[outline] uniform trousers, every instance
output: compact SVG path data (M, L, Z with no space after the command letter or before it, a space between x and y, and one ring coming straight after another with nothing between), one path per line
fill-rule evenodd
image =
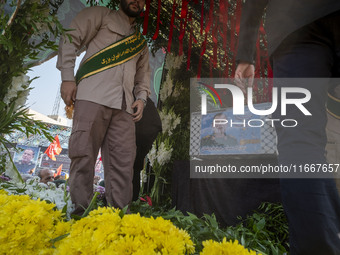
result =
M93 102L82 100L77 100L75 104L72 131L69 141L69 156L71 160L69 182L71 198L76 207L73 213L81 215L88 206L93 196L93 184L95 165L99 150L101 147L103 166L104 166L105 192L106 199L108 204L116 208L122 208L126 206L131 202L132 196L132 190L133 168L136 152L135 135L135 125L130 114L123 110L110 108Z
M285 128L280 125L276 125L278 141L279 164L287 165L292 164L309 164L313 163L326 164L325 147L327 142L325 129L327 121L325 108L328 85L333 77L339 77L340 71L340 11L320 19L302 28L288 36L272 56L274 78L324 78L320 80L316 80L309 82L274 82L274 86L281 87L303 87L311 91L311 100L304 105L312 114L312 116L306 116L292 106L287 108L287 116L282 116L278 111L273 115L273 119L295 119L299 122L296 128ZM334 179L328 178L306 179L288 178L280 180L281 193L284 208L289 224L290 251L292 255L340 255L340 202ZM277 109L280 109L280 104Z

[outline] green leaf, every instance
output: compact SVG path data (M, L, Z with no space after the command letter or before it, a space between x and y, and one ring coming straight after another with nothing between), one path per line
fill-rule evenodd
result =
M128 206L124 207L124 208L120 210L119 214L120 218L123 218L126 213L128 209Z
M70 233L66 233L68 234L65 234L50 240L51 241L48 241L52 243L52 247L55 248L56 248L54 245L55 243L65 238L70 235Z
M266 223L265 218L261 218L256 224L256 227L257 231L261 231L264 227Z
M85 211L81 217L82 218L86 217L94 207L96 203L97 196L99 195L99 192L95 192L91 201L88 207Z
M242 234L241 239L240 241L241 245L245 246L246 243L245 240L244 236Z

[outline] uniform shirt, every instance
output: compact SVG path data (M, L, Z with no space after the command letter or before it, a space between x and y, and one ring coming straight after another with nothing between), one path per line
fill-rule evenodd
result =
M114 11L104 7L97 7L84 8L74 19L69 26L72 31L68 32L72 39L71 43L68 38L61 38L59 48L57 67L61 72L62 81L75 81L74 72L75 61L77 53L85 47L86 53L81 63L100 50L113 43L135 32L135 24L130 24L129 18L122 10ZM146 99L150 92L150 81L149 52L147 46L143 51L130 60L124 63L84 79L78 83L76 100L85 100L100 104L115 109L122 109L123 96L125 95L126 111L132 113L131 105L134 101L133 92L136 99Z

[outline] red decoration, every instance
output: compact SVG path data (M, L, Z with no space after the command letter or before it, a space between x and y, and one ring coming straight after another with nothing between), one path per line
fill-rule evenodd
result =
M193 32L192 21L192 14L190 11L189 15L190 31L190 35L188 48L187 63L187 69L185 70L189 70L190 66L191 53L192 49Z
M140 197L140 200L148 203L150 207L151 205L152 207L152 201L150 197L149 196L145 196L146 198L146 199L142 197Z
M242 0L238 0L237 3L236 10L235 9L235 14L236 18L235 16L236 23L235 26L235 31L238 37L240 29L241 14ZM236 49L238 46L238 40L236 43Z
M179 17L182 19L186 18L188 10L188 2L189 4L188 0L182 0L181 16Z
M62 149L60 145L60 141L59 140L58 135L56 135L53 142L50 144L44 153L54 161L56 161L55 155L59 155L61 153Z
M228 15L228 1L220 0L220 16L219 14L220 21L222 25L222 30L221 32L221 27L219 27L219 31L221 36L222 36L223 42L222 48L227 54L227 33ZM227 57L227 56L228 55L224 56Z
M183 23L183 20L181 20L181 30L179 38L179 55L180 57L183 53L183 41L186 29L187 21L186 15Z
M211 77L214 74L219 76L226 77L234 74L236 67L235 59L238 46L238 41L237 39L239 34L243 0L236 0L232 1L226 0L220 0L215 3L215 0L210 0L209 4L206 0L202 0L201 5L200 16L196 22L200 22L200 34L203 36L200 38L201 44L197 73L197 77L200 78L203 61L210 61L208 69ZM181 0L181 10L177 9L179 3L174 0L172 7L172 11L170 23L167 47L167 52L171 52L174 29L178 30L179 49L178 54L183 55L184 42L187 42L187 71L192 64L191 61L193 43L197 43L193 29L194 29L193 20L194 14L190 5L198 4L199 0ZM264 37L265 33L263 25L261 23L259 37L256 44L257 52L255 58L256 71L255 76L256 78L267 76L271 78L273 74L266 51L263 49L267 47ZM263 86L259 84L254 84L254 88L260 87L262 95L254 94L255 100L264 100L268 101L268 97L271 97L271 92L272 84L270 83ZM146 10L144 14L143 34L147 34L149 9L151 8L151 0L146 0ZM159 34L161 4L161 0L158 0L157 23L156 30L152 39L156 39ZM219 73L215 72L217 67L224 67L224 70L219 69ZM179 19L177 24L177 29L175 24L175 19ZM211 56L207 56L207 49L208 49ZM209 6L209 10L205 7Z
M146 35L147 33L148 25L148 21L150 9L150 4L151 0L146 0L146 9L144 17L143 26L143 35Z
M215 23L212 31L213 43L213 57L212 59L213 63L213 67L216 68L217 66L217 54L218 42L217 35L218 23L217 25L218 21L216 17L215 19Z
M61 164L58 168L56 174L55 172L54 177L56 177L60 175L61 175L62 168L63 164Z
M161 4L161 0L158 0L158 4L157 19L157 25L156 30L152 38L153 40L157 39L159 32L160 16Z
M176 0L174 0L172 12L172 14L170 26L169 36L167 50L169 52L171 52L172 37L173 35L174 22L176 7L177 7Z
M205 39L202 44L201 49L202 49L200 55L199 63L198 68L198 72L197 77L200 78L201 76L202 60L204 54L205 54L207 42L207 32L205 35Z
M208 16L208 20L205 30L206 35L210 30L210 29L213 24L213 15L214 1L212 0L210 0L210 7Z

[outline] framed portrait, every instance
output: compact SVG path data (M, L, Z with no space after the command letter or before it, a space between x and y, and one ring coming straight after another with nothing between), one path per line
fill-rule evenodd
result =
M220 155L260 155L258 154L269 155L276 154L276 134L269 115L260 116L253 113L245 106L244 114L240 115L234 115L232 108L221 109L213 111L209 111L205 116L200 113L192 113L191 120L190 153L192 157ZM265 103L255 105L256 109L268 109L271 104Z
M39 147L35 147L22 145L18 145L16 146L17 150L14 154L14 162L20 174L33 174L37 165L40 149Z

